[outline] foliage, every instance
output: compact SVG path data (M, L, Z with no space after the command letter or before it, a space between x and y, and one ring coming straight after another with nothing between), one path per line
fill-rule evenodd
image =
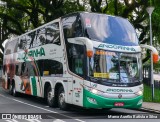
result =
M30 30L35 28L45 23L46 23L66 14L76 11L84 11L84 7L86 6L79 4L81 3L77 0L0 0L4 3L6 3L5 5L1 5L0 8L0 25L2 29L1 30L2 32L0 40L0 48L3 50L2 44L4 40L6 40L11 35L19 35ZM0 58L2 58L2 54L1 53Z
M155 92L155 97L153 101L152 100L152 91L151 87L145 84L144 85L144 94L143 101L146 102L160 102L160 89L156 88L155 87L154 94Z

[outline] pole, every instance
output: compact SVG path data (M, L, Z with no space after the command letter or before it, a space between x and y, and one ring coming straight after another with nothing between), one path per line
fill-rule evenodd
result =
M152 92L152 102L154 99L154 86L153 73L153 56L151 51L151 78ZM152 47L152 25L151 18L151 14L149 14L150 24L150 44Z
M149 15L150 27L150 46L152 46L152 27L151 16L154 9L154 7L152 6L148 7L146 9ZM153 73L153 56L151 51L151 80L152 94L152 102L154 99L154 86Z

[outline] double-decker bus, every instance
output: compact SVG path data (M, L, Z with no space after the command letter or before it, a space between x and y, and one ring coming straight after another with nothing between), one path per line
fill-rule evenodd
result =
M49 106L58 107L61 109L66 110L69 105L75 105L87 108L109 108L140 108L142 104L143 95L141 49L135 30L128 20L123 18L102 14L82 12L79 12L70 14L55 20L24 34L13 39L8 42L5 47L3 65L3 87L8 90L11 95L15 96L19 93L22 93L45 98ZM141 46L152 50L154 63L158 61L158 53L155 48L147 45L143 45Z

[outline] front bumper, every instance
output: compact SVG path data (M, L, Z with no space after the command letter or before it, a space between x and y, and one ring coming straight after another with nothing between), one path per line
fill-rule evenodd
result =
M83 102L83 106L86 108L140 108L142 106L142 102L143 96L139 96L132 98L122 99L124 98L119 99L115 98L106 98L92 93L85 89L84 90L83 95L84 93ZM116 102L120 102L122 103L123 101L124 105L125 106L114 106L115 101Z

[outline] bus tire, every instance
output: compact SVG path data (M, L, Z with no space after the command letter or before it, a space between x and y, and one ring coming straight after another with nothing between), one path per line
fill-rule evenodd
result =
M15 87L15 82L12 82L13 94L14 97L17 97L18 95L18 94Z
M9 82L9 94L12 95L13 95L13 86L11 82Z
M65 101L65 95L64 88L61 86L58 91L58 105L61 110L66 110L70 107L69 106Z
M50 85L47 89L47 94L46 98L47 104L51 107L56 107L56 104L55 97L52 97L52 90Z

